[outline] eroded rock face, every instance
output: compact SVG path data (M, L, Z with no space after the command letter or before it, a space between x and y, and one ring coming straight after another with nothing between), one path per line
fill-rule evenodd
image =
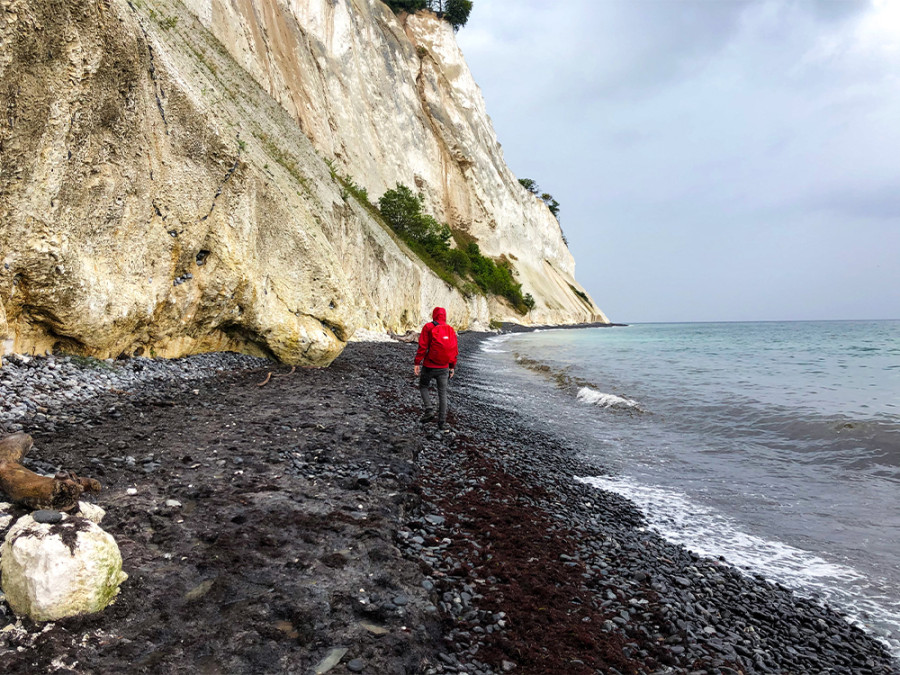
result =
M177 4L19 0L4 4L0 89L6 93L6 124L0 125L0 302L5 351L61 349L105 357L128 353L171 356L216 349L231 349L275 357L289 363L325 364L335 357L358 325L400 330L416 323L436 304L444 303L461 326L488 321L488 306L484 299L465 299L410 257L360 203L348 196L291 117L266 94L195 19Z
M551 215L517 184L505 166L480 98L447 25L416 16L403 25L375 0L237 3L189 1L193 14L177 1L5 0L0 4L0 87L5 105L0 137L0 352L60 350L105 358L126 354L172 356L228 348L300 364L328 364L358 327L401 332L426 320L433 305L445 306L456 327L484 327L492 317L523 319L500 302L464 297L429 271L335 177L348 173L374 197L397 180L420 188L437 214L478 238L487 254L508 256L538 304L531 321L582 321L603 317L590 301L573 293L572 262Z
M10 606L17 615L37 621L48 621L101 611L113 601L127 575L122 570L122 560L117 544L111 535L87 519L64 515L62 521L54 524L39 524L30 516L23 516L10 529L0 550L0 573L2 577L2 589Z
M476 238L485 254L507 257L516 269L525 292L532 292L538 306L525 318L500 305L492 306L493 314L521 322L552 323L607 321L604 315L574 278L574 261L563 239L559 224L541 201L523 188L506 165L482 97L448 24L428 12L397 18L380 0L314 0L287 3L269 0L250 3L221 0L186 0L186 4L220 39L234 57L297 120L319 150L376 197L399 182L423 191L430 211L453 227Z

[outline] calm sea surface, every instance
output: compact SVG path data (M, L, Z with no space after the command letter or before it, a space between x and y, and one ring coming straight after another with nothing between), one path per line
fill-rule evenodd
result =
M600 488L626 495L642 509L651 525L669 539L705 555L723 556L734 564L828 602L883 639L900 656L900 321L828 322L653 324L616 328L541 331L490 338L475 359L475 380L482 396L538 419L609 469L609 475L578 477Z

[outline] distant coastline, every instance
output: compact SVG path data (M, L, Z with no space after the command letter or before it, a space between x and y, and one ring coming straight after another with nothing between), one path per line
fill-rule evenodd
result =
M572 324L554 325L535 325L527 326L511 322L502 322L500 330L501 333L520 333L533 332L539 330L574 329L591 328L601 328L626 327L630 324L620 323L609 323L599 322Z

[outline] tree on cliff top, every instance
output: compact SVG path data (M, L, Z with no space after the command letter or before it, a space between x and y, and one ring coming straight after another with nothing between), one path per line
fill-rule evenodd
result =
M456 31L467 23L469 15L473 6L473 0L445 0L442 4L444 5L443 10L443 18L448 21Z
M521 178L517 180L528 191L541 199L547 206L556 219L559 220L560 203L549 193L545 192L542 193L538 185L535 180L528 178Z
M384 0L385 4L396 13L404 12L413 13L425 9L429 9L448 22L456 31L466 24L473 5L473 0Z

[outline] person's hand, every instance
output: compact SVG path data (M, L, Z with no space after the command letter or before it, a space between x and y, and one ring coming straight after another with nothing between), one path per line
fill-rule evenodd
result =
M420 375L421 367L420 365L414 365L414 373L417 377L418 376Z
M449 378L451 378L452 379L454 377L455 369L453 368L452 367L449 371Z

